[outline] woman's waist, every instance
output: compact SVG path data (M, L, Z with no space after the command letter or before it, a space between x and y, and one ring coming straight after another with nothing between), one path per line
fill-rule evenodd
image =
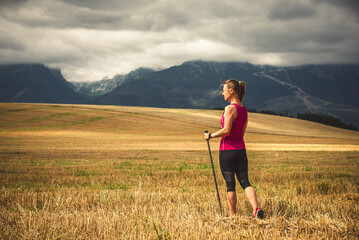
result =
M224 141L228 143L243 143L244 141L244 139L243 135L226 135L228 136L223 136L221 140L222 142Z
M222 137L220 144L220 151L224 150L241 149L245 149L245 143L243 137L241 138L236 138Z
M239 131L232 131L228 134L223 137L232 138L243 138L243 129Z

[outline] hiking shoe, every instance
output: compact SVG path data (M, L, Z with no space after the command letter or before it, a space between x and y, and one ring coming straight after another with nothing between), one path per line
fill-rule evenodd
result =
M264 215L264 211L258 208L257 207L254 213L253 216L255 218L263 219Z

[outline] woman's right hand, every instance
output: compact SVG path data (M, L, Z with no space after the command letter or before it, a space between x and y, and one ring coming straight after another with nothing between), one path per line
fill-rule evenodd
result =
M210 138L210 134L207 132L205 132L204 135L204 140L209 140Z

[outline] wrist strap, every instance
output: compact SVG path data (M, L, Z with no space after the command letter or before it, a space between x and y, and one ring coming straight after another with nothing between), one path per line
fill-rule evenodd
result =
M210 132L209 135L209 139L213 138L212 137Z

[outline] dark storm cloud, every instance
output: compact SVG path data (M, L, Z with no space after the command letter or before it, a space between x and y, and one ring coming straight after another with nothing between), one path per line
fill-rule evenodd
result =
M30 28L34 27L39 28L43 27L56 29L60 28L73 28L112 29L114 25L123 22L122 16L107 12L95 11L85 8L72 7L64 4L60 4L49 1L39 6L34 5L28 2L27 6L19 4L18 8L0 9L1 16L8 21L22 25Z
M175 26L184 26L188 24L190 18L187 13L180 9L173 3L169 2L165 4L161 2L151 1L112 1L108 0L104 1L69 1L63 0L61 1L44 1L38 6L30 2L25 6L19 3L25 3L26 1L19 1L17 7L27 8L28 14L19 14L19 8L5 9L0 10L1 16L7 20L13 22L29 27L63 28L80 28L104 30L128 30L151 31L164 31Z
M141 0L121 0L117 1L109 0L100 0L102 1L94 0L58 0L58 1L67 3L68 4L79 7L92 9L93 10L119 10L125 12L125 11L134 10L155 4L155 3L159 1L153 0L155 1Z
M253 0L249 1L239 0L200 0L196 1L186 0L176 2L164 0L102 0L0 0L0 63L15 62L41 62L61 69L68 80L92 80L119 73L126 73L139 67L163 68L178 64L188 60L198 59L220 61L246 61L256 64L292 65L310 63L324 63L359 62L359 51L357 44L359 38L358 1L310 0L298 0L294 1L280 0Z
M5 38L0 38L0 49L7 50L21 51L25 49L24 45L21 42L14 38L8 37L3 37Z
M257 28L249 29L246 35L250 35L251 38L241 39L244 41L243 45L245 45L253 51L264 52L268 51L280 53L289 52L300 52L327 51L334 47L339 46L343 43L344 40L348 38L350 34L340 29L334 32L329 29L322 29L319 31L301 25L295 24L291 24L292 28L283 28L283 25L279 24L269 29Z
M268 15L269 19L276 20L288 20L303 19L307 18L314 17L318 14L317 13L309 3L298 1L276 1L272 6Z
M7 7L12 7L21 5L21 4L26 2L29 0L0 0L0 5L2 8Z
M357 0L313 0L313 2L318 3L324 3L337 7L342 8L350 12L355 14L358 18L359 16L359 1Z

